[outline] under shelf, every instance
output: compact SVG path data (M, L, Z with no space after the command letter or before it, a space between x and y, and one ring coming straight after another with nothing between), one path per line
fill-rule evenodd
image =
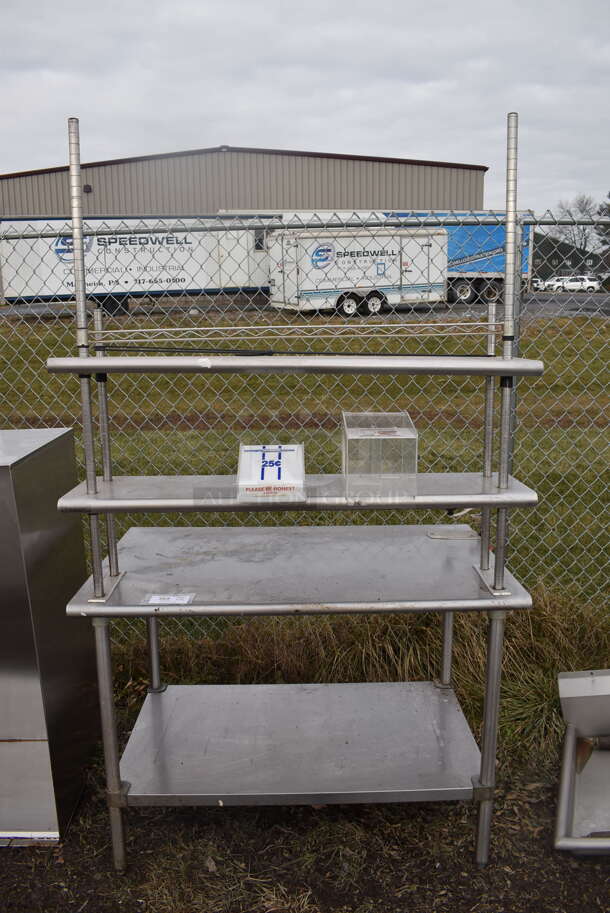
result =
M164 692L148 694L121 760L121 780L128 783L127 805L236 805L309 804L471 799L480 767L479 750L453 692L429 682L369 684L235 685L168 686Z
M593 748L583 767L577 768L576 758L578 741L575 726L569 726L565 738L554 848L580 854L610 854L610 792L607 787L610 782L610 754L607 750ZM608 700L601 696L589 700Z
M493 591L493 555L489 572L479 572L480 538L466 524L366 526L362 525L253 527L132 527L119 542L119 577L104 577L105 598L95 600L91 577L68 604L67 614L110 617L145 616L226 616L443 611L476 611L530 609L531 597L509 572L505 572L505 588L499 592Z
M61 511L103 512L240 511L280 509L285 510L345 510L379 508L409 509L478 507L487 505L495 507L517 507L537 504L537 494L510 476L507 489L498 489L497 474L486 480L481 473L422 473L417 476L417 494L397 492L395 482L374 479L371 488L363 485L361 492L346 496L344 475L306 475L306 501L287 501L283 498L238 500L236 475L148 476L118 476L108 482L98 477L96 494L86 494L86 483L82 482L59 500L58 507Z
M267 374L283 373L306 374L344 374L377 375L386 374L431 375L508 376L537 376L543 373L543 363L537 360L497 356L426 356L320 355L300 355L279 354L268 356L245 355L173 356L118 356L49 358L46 366L51 373L75 373L80 375L124 373L201 373L205 374L224 373Z

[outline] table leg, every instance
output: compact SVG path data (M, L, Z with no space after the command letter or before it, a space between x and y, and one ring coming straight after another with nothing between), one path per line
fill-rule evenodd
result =
M484 716L479 785L484 795L480 800L476 852L476 861L481 867L487 864L489 856L491 821L493 809L493 790L495 786L495 773L499 706L504 628L506 611L491 611L488 632Z
M109 620L105 618L94 618L93 623L95 638L100 706L106 779L107 800L109 812L114 866L117 871L123 872L126 867L125 841L122 806L124 799L120 775L120 764L113 695L112 669Z
M150 616L146 621L147 625L147 636L149 663L150 683L148 691L152 693L156 693L164 691L166 686L161 684L160 671L160 657L159 642L158 619Z
M453 640L453 631L454 613L448 611L443 614L443 629L442 658L440 684L444 687L450 687L451 683L452 654Z

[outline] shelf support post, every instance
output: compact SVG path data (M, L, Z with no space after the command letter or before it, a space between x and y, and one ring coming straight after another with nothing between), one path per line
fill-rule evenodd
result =
M110 436L108 402L108 385L106 373L97 373L95 376L98 398L100 438L101 444L103 476L104 481L112 481L112 462ZM116 577L119 571L117 541L114 516L108 512L105 517L107 535L109 570L111 577ZM103 346L98 343L99 335L103 330L103 312L101 307L96 306L94 313L94 328L96 336L96 357L102 357L106 354Z
M489 623L487 645L486 678L480 776L478 786L486 793L492 793L495 786L495 773L502 659L504 630L506 615L506 611L494 611L489 613ZM476 853L476 860L479 866L484 866L488 863L492 814L493 810L493 798L488 795L480 800L479 808Z
M514 377L501 377L501 394L502 392L500 426L500 457L498 477L498 487L505 490L508 486L510 457L511 453L513 390ZM504 586L504 576L508 538L508 510L505 506L497 510L496 539L494 574L494 589L502 590Z
M518 125L518 114L512 111L507 117L506 199L506 232L503 335L503 357L509 360L513 356L515 337L515 318L518 287L517 203ZM514 427L513 412L515 404L514 395L515 378L511 376L502 376L501 382L500 448L498 482L498 488L503 489L508 488L508 478L512 456ZM508 512L506 508L499 508L497 516L495 566L494 573L494 588L500 590L504 588L504 573L508 540Z
M125 803L124 788L120 778L120 766L113 693L111 649L108 618L95 617L93 623L96 651L99 697L104 755L108 808L110 820L113 858L115 869L121 873L126 867L125 839L122 807Z
M166 686L161 684L160 669L160 661L159 638L158 619L154 617L147 617L147 636L149 663L150 684L148 689L149 693L158 693L164 691Z
M454 612L448 611L443 613L443 630L442 653L442 658L440 680L441 687L448 689L451 685L452 659L454 616Z
M483 475L485 479L491 479L493 468L494 413L495 377L486 377L485 383L484 432L484 458ZM483 506L481 514L481 543L480 566L482 570L488 570L490 561L491 529L491 522L492 512L490 506ZM488 305L488 327L486 355L495 356L496 338L495 330L496 312L496 305L494 301L490 301Z
M68 121L69 155L69 181L71 214L76 323L76 340L78 355L84 358L89 357L86 299L86 283L82 211L82 185L81 181L79 124L78 118L71 117ZM95 456L90 377L86 375L80 375L82 425L85 462L87 493L94 494L97 490ZM91 514L89 519L90 527L94 595L98 598L103 597L102 548L98 514Z

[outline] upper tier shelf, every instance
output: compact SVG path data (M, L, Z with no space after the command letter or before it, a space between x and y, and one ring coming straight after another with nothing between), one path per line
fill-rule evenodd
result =
M151 356L78 358L80 357L50 358L47 362L47 369L53 373L75 373L81 375L120 373L206 373L267 374L284 373L298 374L433 375L510 376L537 376L543 373L543 362L536 360L516 358L465 356L365 356L323 355L213 356Z
M510 476L507 489L498 489L497 474L486 480L481 473L422 473L417 475L417 494L397 493L395 481L375 480L373 489L366 487L347 498L344 475L306 475L305 501L287 501L283 499L260 499L238 500L236 476L232 475L220 476L119 476L110 481L97 480L98 492L87 495L85 482L81 483L61 498L58 503L59 510L88 512L219 511L269 510L274 509L290 510L392 508L459 508L484 506L509 507L532 505L537 503L536 493Z

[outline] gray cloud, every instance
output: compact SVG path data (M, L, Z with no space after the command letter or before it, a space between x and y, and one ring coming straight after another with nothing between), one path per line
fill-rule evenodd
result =
M81 117L82 153L85 161L228 143L472 162L491 166L486 181L486 206L503 206L505 114L511 109L521 112L519 205L542 210L581 191L602 199L610 186L607 152L609 137L606 97L610 67L609 12L606 0L586 0L569 8L543 0L536 3L462 0L461 4L350 0L309 0L305 3L274 0L183 0L178 4L149 0L92 4L30 0L28 4L4 9L0 115L7 129L0 165L2 172L66 163L66 117L73 113Z

